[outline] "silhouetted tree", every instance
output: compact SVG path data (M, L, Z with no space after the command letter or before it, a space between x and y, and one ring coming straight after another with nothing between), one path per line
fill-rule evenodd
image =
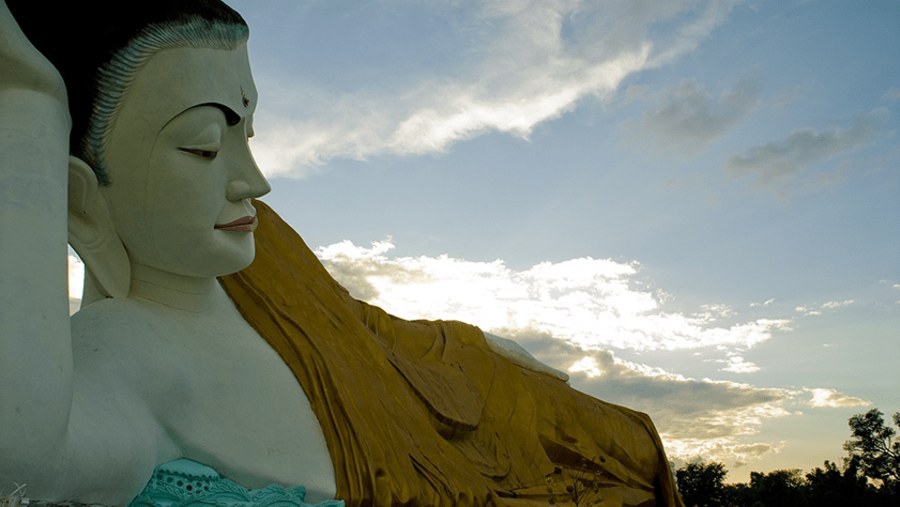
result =
M677 470L675 475L678 488L687 507L725 507L725 488L724 481L727 471L724 464L716 462L708 463L699 461L689 463Z
M754 504L754 492L748 483L738 483L736 484L729 484L725 486L725 498L724 505L731 507L748 507Z
M870 485L854 463L845 466L843 471L839 470L836 464L826 460L823 468L817 468L806 474L806 504L821 507L842 507L850 505L877 505L877 491Z
M753 501L752 506L757 507L790 507L804 505L804 489L805 483L799 469L778 470L764 474L757 472L751 472L751 478L750 487Z
M882 412L873 408L866 413L852 416L848 422L853 436L843 445L849 454L840 469L834 462L824 461L824 468L816 468L804 475L799 469L773 471L767 473L751 472L749 484L723 484L727 471L724 464L715 462L707 463L700 461L687 464L675 471L678 488L686 505L692 507L834 507L841 506L900 507L900 441L894 441L898 431L885 424ZM900 430L900 413L894 413L893 424Z
M848 423L852 431L853 437L844 444L844 449L848 451L850 456L847 460L847 467L856 466L867 477L885 484L900 480L900 441L892 441L896 433L894 429L885 425L882 412L875 408L866 413L852 416ZM893 414L893 424L900 428L900 412Z

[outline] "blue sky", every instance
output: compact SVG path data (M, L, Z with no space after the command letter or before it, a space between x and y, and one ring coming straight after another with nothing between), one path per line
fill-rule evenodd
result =
M571 385L598 397L646 411L654 418L671 458L680 462L697 456L726 462L732 481L746 481L750 471L813 467L841 457L849 416L876 406L888 413L900 410L900 125L900 5L891 1L490 1L373 1L231 0L251 25L250 58L261 97L252 146L274 189L266 199L303 237L350 292L404 318L459 318L518 341L540 359L572 374Z

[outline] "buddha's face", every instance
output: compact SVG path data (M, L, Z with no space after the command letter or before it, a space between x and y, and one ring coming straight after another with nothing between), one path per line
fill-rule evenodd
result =
M255 256L252 232L256 225L255 211L249 200L271 190L255 163L248 144L257 95L250 71L246 47L233 50L182 48L164 50L151 57L136 76L115 117L106 153L111 184L103 189L115 227L134 263L181 275L207 277L233 273L247 266Z

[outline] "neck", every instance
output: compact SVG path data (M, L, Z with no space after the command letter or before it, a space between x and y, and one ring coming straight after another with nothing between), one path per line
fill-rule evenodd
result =
M212 308L217 295L218 284L215 277L194 277L175 274L147 266L133 263L131 267L131 284L129 296L150 301L179 310L195 313L203 312Z

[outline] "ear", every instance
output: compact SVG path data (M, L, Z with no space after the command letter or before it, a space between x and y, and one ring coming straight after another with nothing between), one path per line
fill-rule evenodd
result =
M99 184L94 172L88 164L79 158L70 156L68 175L68 236L69 242L84 262L86 267L85 288L83 306L103 297L124 297L128 294L130 285L130 262L125 248L117 234L105 199L99 189Z

